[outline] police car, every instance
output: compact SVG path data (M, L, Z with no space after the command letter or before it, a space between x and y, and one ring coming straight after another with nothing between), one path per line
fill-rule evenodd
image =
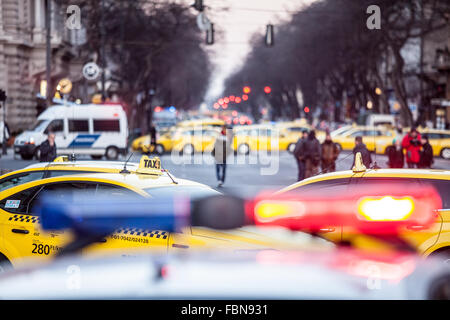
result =
M318 191L328 194L338 193L343 194L351 193L367 184L386 185L395 186L400 184L412 186L418 190L424 186L430 185L438 191L442 200L442 207L435 211L435 223L428 227L421 226L420 224L403 229L400 235L424 256L442 255L450 260L450 171L446 170L414 169L367 169L358 158L353 170L342 171L319 175L306 179L280 190L278 194L297 192L305 194ZM338 242L346 241L356 233L351 227L331 227L323 226L322 235L328 239Z
M56 260L52 263L44 266L29 265L18 270L6 273L0 279L0 298L5 299L166 299L449 299L448 288L450 284L450 271L437 259L424 260L412 252L396 250L391 248L381 251L365 251L347 245L343 248L334 246L275 251L271 250L241 251L233 253L201 252L191 252L187 255L171 254L137 255L131 259L115 256L88 259L70 256ZM430 223L433 217L429 209L438 198L428 187L411 193L409 189L385 190L370 189L365 193L360 189L356 194L324 200L323 194L311 199L304 197L298 202L287 193L279 197L261 196L244 202L245 214L249 222L261 226L278 225L294 231L319 228L327 220L363 228L373 235L395 235L399 227L419 221ZM94 203L89 205L89 201L79 202L85 210L75 210L71 206L61 202L52 207L50 198L40 210L44 225L56 228L83 227L95 233L103 226L99 221L113 226L126 216L126 206L117 208L119 201ZM196 210L185 207L176 215L172 207L156 209L148 207L148 220L131 220L136 227L139 223L143 227L153 224L160 227L176 224L178 218L185 221L188 211L193 217ZM379 209L383 208L383 197L391 194L394 206L403 207L405 194L415 207L406 219L377 220ZM223 206L224 202L212 207L216 201L202 203L209 209L214 208L222 212L216 213L231 218L230 210L233 206ZM102 207L114 207L114 214L102 216L103 220L91 214L96 205ZM135 219L142 217L146 209L141 209L138 213L130 214ZM157 205L171 202L174 198L167 197ZM239 314L231 310L215 310L227 314ZM365 206L360 215L353 210ZM232 199L225 199L227 204L232 204ZM170 224L167 218L174 218ZM59 219L64 216L71 220Z
M78 163L52 163L45 165L36 165L20 171L10 173L1 179L2 187L0 194L0 226L1 230L0 249L0 260L9 264L18 264L21 259L30 257L45 258L53 255L72 239L72 234L68 231L45 232L41 229L39 217L34 212L35 206L46 194L51 193L54 200L70 201L92 195L98 197L109 196L115 199L133 196L137 199L148 198L156 199L173 194L185 194L192 198L220 194L208 186L191 181L173 177L170 173L162 169L160 159L143 156L138 166L128 170L130 165L119 171L120 165L110 164L102 168L103 162L87 164L83 166ZM217 248L238 248L243 249L270 248L282 245L291 245L295 244L276 237L267 237L262 232L248 230L222 231L213 231L207 228L189 228L177 233L170 233L164 230L147 230L123 228L90 248L89 252L116 250L125 250L153 248L157 250L184 251L192 247Z

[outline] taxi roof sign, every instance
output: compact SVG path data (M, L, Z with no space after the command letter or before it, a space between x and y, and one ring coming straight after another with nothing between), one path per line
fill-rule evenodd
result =
M136 171L137 173L146 174L158 175L162 175L163 171L161 169L161 162L159 158L160 157L149 158L148 156L144 155L143 155L140 160L138 169Z
M359 172L365 172L367 168L365 166L363 163L362 158L362 156L360 152L357 152L355 156L355 163L352 169L352 171L356 173Z
M52 161L55 162L68 162L69 160L68 156L60 156L56 158Z

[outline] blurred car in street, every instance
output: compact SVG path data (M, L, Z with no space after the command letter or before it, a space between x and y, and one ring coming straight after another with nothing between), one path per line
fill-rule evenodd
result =
M355 146L355 138L360 135L363 139L363 142L367 147L368 150L374 152L384 154L387 147L392 144L393 139L395 138L396 134L394 130L389 130L386 128L381 126L375 127L356 126L348 130L344 130L340 133L334 133L332 136L333 141L338 146L340 150L352 150Z

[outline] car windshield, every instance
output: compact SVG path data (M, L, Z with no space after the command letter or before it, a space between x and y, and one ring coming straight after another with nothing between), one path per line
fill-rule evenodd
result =
M44 130L47 126L49 124L50 120L38 120L34 125L31 130L32 131L39 132L44 131Z

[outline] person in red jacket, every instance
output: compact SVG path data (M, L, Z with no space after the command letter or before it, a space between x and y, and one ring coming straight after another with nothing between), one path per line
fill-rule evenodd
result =
M421 137L420 133L415 128L411 128L410 132L404 137L402 143L402 147L406 152L406 160L408 168L417 168L420 160L421 142L420 144Z

